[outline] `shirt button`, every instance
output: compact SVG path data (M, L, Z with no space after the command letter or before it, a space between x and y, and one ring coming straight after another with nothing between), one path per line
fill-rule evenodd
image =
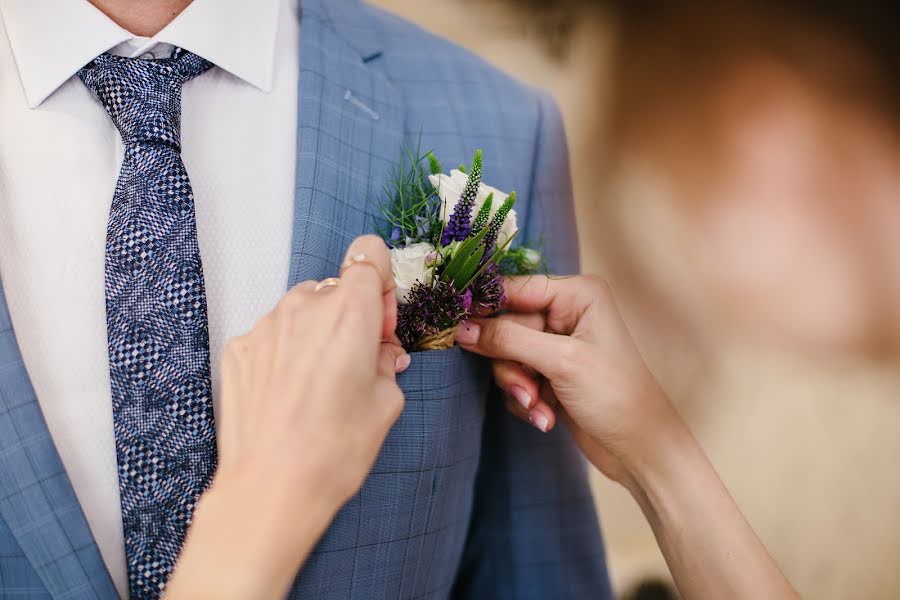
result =
M151 52L147 52L139 56L140 59L147 60L153 60L156 58Z

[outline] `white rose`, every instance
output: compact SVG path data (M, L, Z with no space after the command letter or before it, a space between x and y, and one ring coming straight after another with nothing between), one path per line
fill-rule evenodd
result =
M392 270L396 286L397 301L402 304L408 303L406 297L415 283L432 284L433 269L427 266L428 256L436 250L430 243L421 242L401 248L392 248L391 253Z
M468 178L466 174L458 170L452 170L449 176L442 174L429 176L429 180L441 199L441 218L445 223L452 214L465 188ZM495 188L482 183L479 187L478 193L472 213L473 220L478 213L489 195L493 193L490 215L492 219L509 195ZM516 213L513 208L509 213L502 226L498 236L497 247L502 247L506 242L518 229Z

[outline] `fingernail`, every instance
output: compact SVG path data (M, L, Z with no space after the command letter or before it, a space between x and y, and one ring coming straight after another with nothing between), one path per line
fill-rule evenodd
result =
M510 394L514 397L517 402L527 410L531 408L532 398L530 394L523 388L515 385L510 388Z
M470 322L464 322L457 328L456 337L456 341L462 344L469 345L477 344L480 334L480 327L476 323Z
M398 356L395 362L395 370L398 374L404 371L411 365L411 356L408 354L404 354L399 356Z
M536 410L529 413L529 420L536 428L545 433L546 433L549 425L549 419L541 412Z

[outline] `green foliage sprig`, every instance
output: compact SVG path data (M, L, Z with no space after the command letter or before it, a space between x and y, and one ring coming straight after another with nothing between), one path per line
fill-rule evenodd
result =
M443 224L440 215L440 201L428 178L429 173L434 174L435 169L440 173L440 164L432 153L421 151L421 137L415 150L408 149L401 153L400 161L390 174L388 182L383 188L382 213L387 223L387 227L379 227L378 232L391 247L420 242L434 242L440 235Z

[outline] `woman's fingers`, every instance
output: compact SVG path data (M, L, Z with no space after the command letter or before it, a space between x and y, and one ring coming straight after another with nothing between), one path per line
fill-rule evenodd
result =
M394 290L395 285L391 270L390 255L385 243L378 237L373 235L367 235L356 238L348 248L341 269L342 285L347 285L352 288L359 286L366 291L377 290L379 298L383 292Z
M503 307L517 313L544 313L550 330L562 334L571 334L584 313L592 303L603 300L609 296L608 286L603 280L590 276L580 276L552 278L544 276L508 277L505 282L506 301Z
M511 312L503 314L503 318L537 331L546 331L546 319L544 313L520 313Z
M551 379L563 376L571 358L580 350L578 341L570 337L537 331L503 316L495 318L473 320L457 330L456 341L466 350L492 358L510 360L523 364Z
M268 376L270 367L275 369L271 371L287 380L295 380L301 376L297 365L309 351L309 343L320 345L319 340L333 336L340 317L332 307L332 300L337 292L337 287L318 288L316 281L305 281L293 287L272 311L261 320L250 334L255 350L252 354L254 376L258 378Z
M543 397L538 380L541 376L532 369L514 361L496 359L491 362L496 385L502 390L507 399L506 409L515 408L509 412L523 421L531 423L540 429L540 425L544 425L549 430L555 423L554 408ZM502 318L536 331L544 331L546 323L543 313L508 313Z
M542 431L549 431L556 424L555 412L541 386L530 371L519 363L503 360L495 360L492 364L495 383L504 393L508 400L506 408L511 409L510 400L514 409L510 411L513 415L525 421L529 422Z
M531 424L540 431L545 433L550 431L555 427L556 421L556 415L554 410L543 401L535 405L528 414L528 419Z
M524 409L522 405L516 400L507 394L504 394L506 410L515 417L522 421L530 424L542 432L547 432L553 429L556 423L556 418L555 411L548 405L544 402L540 400L529 410Z
M492 365L494 378L496 385L507 394L513 398L517 403L527 411L538 401L539 387L531 374L523 366L516 362L505 360L495 360Z
M216 424L220 464L227 463L240 452L239 443L240 437L238 428L241 403L247 400L241 396L247 391L247 376L244 361L249 348L246 336L234 337L226 344L221 361L221 391L215 420Z
M507 411L515 417L524 422L529 422L529 416L528 411L524 409L517 401L508 395L504 394L505 407Z
M350 293L355 293L361 285L367 299L373 291L377 291L382 303L382 339L388 340L395 332L397 318L397 308L395 292L396 285L393 277L389 250L382 239L373 235L367 235L355 239L348 248L341 269L342 287L346 286Z
M381 343L381 351L379 359L378 374L383 377L395 378L397 374L401 373L407 369L411 362L411 358L398 342L391 341Z
M371 400L374 404L374 409L376 424L380 425L377 429L376 441L379 448L388 433L402 413L405 401L404 394L392 376L391 378L385 377L378 377L374 385L374 394Z

